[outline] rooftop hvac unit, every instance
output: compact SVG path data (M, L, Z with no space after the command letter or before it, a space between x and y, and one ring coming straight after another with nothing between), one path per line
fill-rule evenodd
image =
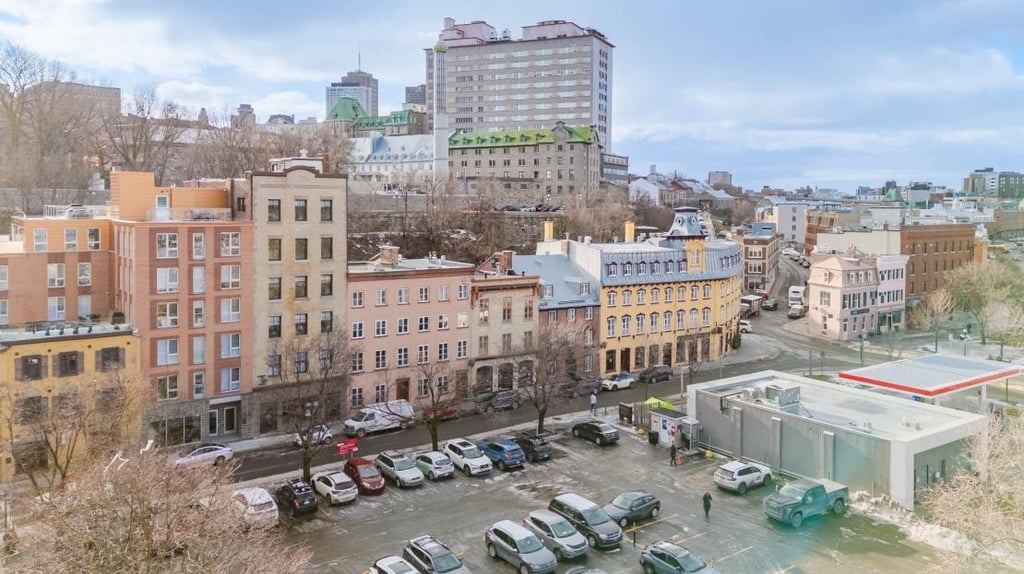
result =
M781 406L789 405L800 402L800 385L780 383L775 383L765 386L766 398L775 402Z

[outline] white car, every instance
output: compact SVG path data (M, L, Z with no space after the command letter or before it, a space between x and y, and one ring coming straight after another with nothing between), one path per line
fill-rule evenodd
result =
M369 569L368 574L418 574L418 571L408 562L401 557L393 556L389 556L377 559Z
M357 486L347 475L339 471L326 471L313 474L311 478L313 488L319 494L328 500L329 505L340 504L351 502L356 499L358 492Z
M735 491L741 494L745 493L748 488L764 485L766 486L772 484L772 475L769 467L754 462L740 461L733 461L720 466L715 472L713 480L720 488Z
M464 439L455 439L450 441L444 446L443 451L452 461L455 467L461 470L467 475L472 476L491 473L492 468L490 460L484 455L480 451L474 444Z
M175 460L175 466L184 467L192 467L208 465L216 466L233 459L233 452L231 448L223 444L217 443L202 443L188 448L183 451L180 457Z
M331 431L327 425L320 424L315 426L312 430L311 435L310 444L330 444L333 440L333 436ZM301 448L303 444L302 438L305 433L300 434L296 433L294 441L295 446Z
M624 372L611 376L602 380L601 385L602 390L609 391L615 391L626 388L631 388L634 382L634 378L631 374Z
M268 491L262 488L254 487L237 489L232 495L232 499L236 508L248 526L259 528L269 528L277 525L279 516L277 506Z
M417 465L421 471L428 478L435 481L444 478L449 478L454 476L454 466L450 458L443 453L436 451L432 451L424 453L418 454L415 458Z
M739 320L739 333L753 333L752 325L751 325L750 321L746 320Z

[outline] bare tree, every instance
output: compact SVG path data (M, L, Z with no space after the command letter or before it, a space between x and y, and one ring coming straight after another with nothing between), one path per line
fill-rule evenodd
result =
M171 572L246 573L301 573L307 569L311 554L305 547L286 545L283 533L261 528L249 528L230 497L233 490L231 470L223 468L174 468L162 453L124 451L113 458L95 461L76 475L74 486L53 494L41 509L36 538L29 541L32 549L18 565L17 571L33 573L127 572L146 573Z
M301 454L302 478L309 483L313 459L325 444L317 428L343 419L350 376L353 350L350 346L345 331L334 326L330 331L319 335L291 339L272 348L268 361L279 374L277 383L262 388L260 400L263 405L278 405L281 409L281 418L284 428L298 437Z
M626 204L617 202L609 199L605 201L592 201L584 205L578 205L570 206L565 212L561 232L569 233L570 237L585 236L591 236L594 241L610 241L615 237L622 238L624 222L631 219L633 215L631 208Z
M944 571L1000 571L1004 566L1024 563L1024 474L1021 470L1021 453L1024 449L1024 419L1018 416L1006 416L999 420L994 420L977 436L968 443L968 466L945 480L935 481L925 495L925 505L934 522L964 535L974 543L971 554L949 554L942 563Z
M191 151L193 156L192 169L195 175L213 178L232 178L243 177L246 172L263 171L268 169L272 140L277 134L271 134L254 125L244 124L231 125L228 111L209 116L209 123L197 131L197 140ZM297 149L287 155L297 154Z
M954 298L947 288L941 288L928 293L925 298L910 314L911 323L932 333L934 337L934 352L938 352L939 337L951 325L951 316L954 310Z
M119 110L108 113L102 120L102 127L97 146L102 163L116 165L127 171L154 172L157 185L164 185L175 148L180 145L184 134L191 124L186 117L186 112L176 102L160 100L153 86L138 86L134 91L130 100L125 104L123 113Z
M970 315L977 326L981 342L985 345L989 330L989 320L993 315L991 308L996 302L1010 298L1019 298L1019 283L1022 275L1011 265L998 261L990 261L983 264L974 264L961 267L952 272L947 278L947 284L957 307Z
M41 495L64 485L74 470L129 444L137 443L140 427L140 408L145 399L138 379L122 370L112 372L89 374L69 380L51 397L27 393L23 382L0 382L0 419L5 442L19 469L29 480L35 491Z
M537 413L537 434L544 433L547 413L573 396L578 370L582 365L586 348L582 345L583 337L583 326L575 321L562 323L549 323L540 327L537 335L530 345L524 345L519 356L514 361L519 391L525 403L531 404Z
M1020 302L1007 297L995 301L986 308L986 322L988 330L990 336L998 341L1000 345L999 359L1003 360L1005 343L1009 342L1014 343L1019 339L1024 328L1024 307Z
M707 360L705 357L699 359L691 356L691 357L685 368L685 374L684 383L682 391L684 394L684 398L688 387L693 385L695 380L696 374L701 371Z
M462 403L465 399L465 389L460 387L456 380L458 375L445 363L433 362L421 365L415 370L419 380L410 382L415 385L414 398L411 402L414 406L430 437L432 450L439 450L439 440L440 428L444 423L457 417L461 411Z
M264 147L271 157L293 157L304 149L311 157L324 156L327 160L326 172L331 173L344 173L351 162L352 143L341 122L327 122L316 124L299 124L279 132L264 132Z

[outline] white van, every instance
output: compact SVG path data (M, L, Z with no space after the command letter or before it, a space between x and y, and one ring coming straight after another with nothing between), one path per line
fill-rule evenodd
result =
M398 428L405 428L415 417L414 407L406 400L401 399L382 403L378 403L365 406L344 422L344 431L349 436L363 437L368 433L378 432Z

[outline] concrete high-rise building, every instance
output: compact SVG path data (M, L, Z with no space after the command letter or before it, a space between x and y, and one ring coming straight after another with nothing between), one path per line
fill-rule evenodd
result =
M351 98L357 100L370 116L377 116L379 112L378 96L379 92L378 80L370 73L360 70L348 72L339 82L333 82L327 87L325 92L326 114L329 114L341 98Z
M727 171L710 171L708 175L707 184L711 186L720 185L725 185L732 186L732 174Z
M576 126L594 125L601 141L606 145L611 141L612 74L614 45L600 32L562 20L543 21L535 25L523 26L521 38L513 40L508 28L500 32L482 20L458 25L453 18L445 18L438 45L447 48L446 104L451 127L460 131L473 133L522 129L549 129L557 120ZM434 107L434 58L438 51L432 47L425 50L426 57L428 122L432 126Z
M424 84L413 86L409 86L405 87L405 104L415 104L426 105L426 85Z

